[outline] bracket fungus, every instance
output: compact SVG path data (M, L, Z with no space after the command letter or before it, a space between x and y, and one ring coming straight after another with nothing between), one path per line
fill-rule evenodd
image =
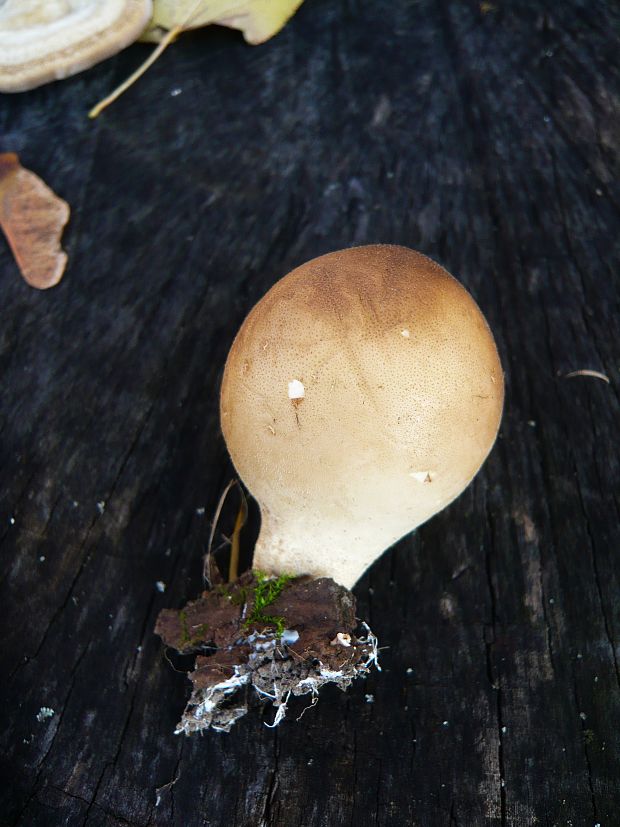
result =
M152 0L36 0L4 0L0 5L0 92L20 92L78 73L122 50L137 39L148 23L152 10Z
M248 315L232 345L225 368L220 397L222 430L235 467L261 507L261 527L254 554L254 573L247 573L226 588L211 590L179 612L164 610L156 628L165 642L182 652L199 654L191 679L195 687L177 731L188 733L208 728L226 731L248 709L238 693L253 687L258 698L271 700L276 708L274 726L284 718L290 695L311 695L313 705L323 684L334 683L343 689L377 663L377 638L355 619L355 599L349 590L382 551L451 502L470 483L494 444L503 408L503 373L492 334L474 299L447 271L423 255L399 246L373 245L330 253L304 264L277 282Z

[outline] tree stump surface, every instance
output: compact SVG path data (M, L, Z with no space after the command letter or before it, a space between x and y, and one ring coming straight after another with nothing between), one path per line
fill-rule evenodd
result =
M75 78L0 100L1 150L14 152L73 207L64 241L70 265L59 287L39 293L21 281L6 243L0 242L2 292L0 336L1 604L3 647L0 824L17 827L68 826L375 825L617 825L620 811L620 456L618 434L620 377L618 123L617 4L580 0L498 3L388 0L309 0L280 34L266 45L251 48L235 33L217 28L181 37L137 85L93 123L85 113L150 52L141 44ZM405 244L434 257L470 289L494 330L506 373L506 410L497 446L472 486L447 509L383 556L357 585L358 611L380 638L382 668L344 694L334 687L296 723L307 701L297 700L280 728L268 729L274 710L254 710L229 733L187 738L172 734L189 693L189 682L171 668L152 629L161 608L178 608L202 589L202 560L216 503L233 473L218 426L218 388L228 347L248 310L280 276L311 257L346 246L376 242ZM588 376L565 376L584 369L605 373L610 383Z

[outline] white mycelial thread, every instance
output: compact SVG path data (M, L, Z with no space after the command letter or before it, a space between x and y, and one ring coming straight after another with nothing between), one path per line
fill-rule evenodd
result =
M288 395L289 399L294 400L300 399L304 398L305 394L305 388L302 382L296 379L293 379L288 384Z

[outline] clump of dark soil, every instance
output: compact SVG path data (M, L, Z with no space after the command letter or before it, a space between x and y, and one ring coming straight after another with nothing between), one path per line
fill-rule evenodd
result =
M261 700L272 703L276 709L274 726L284 719L290 696L311 695L313 705L323 684L333 683L345 690L355 678L366 675L373 664L377 667L377 640L366 624L360 624L355 617L355 600L352 593L329 578L289 577L269 578L257 572L248 572L231 584L217 586L180 610L162 610L155 629L166 644L183 654L197 654L195 667L188 675L193 685L192 694L176 732L188 734L208 728L225 732L248 711L249 693L254 692Z

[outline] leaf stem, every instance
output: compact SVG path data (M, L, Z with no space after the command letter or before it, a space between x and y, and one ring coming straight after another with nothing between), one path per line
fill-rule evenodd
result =
M106 108L117 99L147 71L163 52L185 29L195 15L202 1L203 0L196 0L196 2L191 8L189 13L183 20L168 31L148 58L120 85L109 95L92 108L88 114L89 118L94 119Z
M96 118L101 112L117 99L141 77L183 30L185 25L185 21L169 30L148 58L121 84L109 95L92 108L88 113L88 117L92 119Z

